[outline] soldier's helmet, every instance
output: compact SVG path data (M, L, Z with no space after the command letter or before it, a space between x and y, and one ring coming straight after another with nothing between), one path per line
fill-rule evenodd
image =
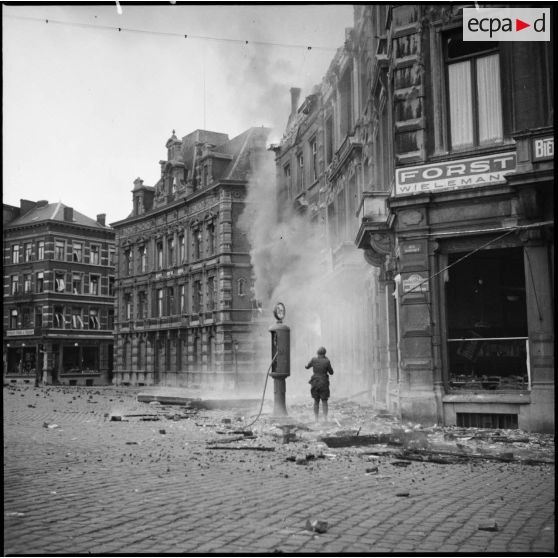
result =
M317 350L317 354L320 355L324 355L326 354L326 350L325 347L321 347Z

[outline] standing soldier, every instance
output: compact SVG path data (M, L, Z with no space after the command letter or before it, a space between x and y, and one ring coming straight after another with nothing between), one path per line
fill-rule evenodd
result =
M333 375L334 372L329 359L325 355L327 350L321 346L317 351L317 356L312 358L309 363L305 366L306 369L313 368L313 374L309 382L311 386L311 395L314 400L314 409L315 421L318 422L319 408L319 402L322 401L322 409L325 422L327 421L328 413L328 400L330 395L329 382L329 375Z

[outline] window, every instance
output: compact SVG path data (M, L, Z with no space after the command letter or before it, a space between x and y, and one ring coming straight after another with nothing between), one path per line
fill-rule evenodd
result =
M75 262L82 262L83 260L83 247L82 243L80 243L74 242L72 246L72 260Z
M299 154L297 157L298 173L298 191L303 190L305 185L304 168L304 158L303 154Z
M147 256L145 244L144 246L140 246L139 251L139 271L143 273L147 271Z
M162 270L163 266L163 243L161 242L157 242L156 248L157 256L157 268Z
M326 164L329 165L333 158L333 149L334 145L333 130L334 132L333 123L333 115L330 115L326 120L325 128L326 136Z
M193 301L192 309L193 313L199 313L201 309L202 291L201 281L198 280L194 282L192 295Z
M72 314L71 318L72 326L73 329L83 329L84 326L82 318L82 309L77 307L73 307L72 310Z
M27 242L24 246L24 261L29 263L32 259L32 244Z
M43 310L42 306L36 306L35 309L35 327L40 327L42 326L43 318Z
M315 137L310 142L310 148L312 160L312 181L317 180L318 176L318 163L317 142Z
M90 263L95 265L99 265L100 261L100 247L97 245L91 245L90 248Z
M168 239L167 244L167 262L168 267L172 267L174 264L174 238L172 237Z
M204 187L208 185L209 181L209 172L208 165L206 164L203 165L203 169L202 186Z
M13 295L18 294L19 290L19 276L17 275L13 275L10 282L11 284L10 291L11 295Z
M124 316L125 320L129 320L128 321L132 319L132 298L130 293L126 293L124 296Z
M30 293L32 288L31 278L31 274L25 274L23 275L24 293Z
M63 261L65 260L65 242L63 241L55 241L55 251L54 256L56 260Z
M185 238L183 233L179 237L179 264L185 263L186 258L185 247Z
M353 121L353 105L352 72L350 68L344 73L339 83L340 103L340 122L341 140L351 132Z
M201 255L201 246L202 238L201 231L197 228L194 232L194 259L200 259Z
M27 307L23 307L25 308L22 308L22 324L21 324L23 329L28 329L33 327L32 317L32 313L31 308Z
M243 296L245 296L246 292L246 283L245 279L242 278L238 280L238 295L242 297Z
M163 316L163 312L164 296L163 289L157 289L157 314L158 318Z
M78 273L73 273L72 276L72 293L75 294L81 294L82 292L82 275Z
M124 251L124 270L126 275L131 275L132 273L132 253L131 249L128 249Z
M179 310L181 314L184 314L186 309L185 306L186 286L184 285L180 285L179 290Z
M44 292L44 272L37 272L36 277L36 293L40 293Z
M142 291L138 293L138 310L137 315L139 319L145 319L147 314L146 293Z
M113 248L109 248L108 255L108 265L110 266L114 266L115 264L115 249Z
M174 287L168 287L167 290L167 315L173 315L175 311Z
M99 313L97 309L90 309L89 312L89 329L100 329Z
M63 293L66 289L66 283L65 276L64 272L60 271L56 271L54 275L54 288L57 293Z
M287 196L289 200L292 198L292 191L291 172L291 168L289 164L287 164L284 168L285 187L286 187L287 192Z
M108 281L108 295L110 296L114 296L115 294L115 277L111 276L109 276Z
M447 75L448 113L449 119L451 148L456 149L497 142L503 139L502 109L499 55L497 51L498 44L489 42L463 42L461 29L446 36L445 49Z
M207 300L207 310L210 311L215 309L215 278L213 277L209 277L208 280L207 291L208 295Z
M144 361L143 356L145 343L142 339L138 340L137 349L137 369L142 370L144 365L143 364Z
M53 319L53 327L58 328L64 328L65 326L64 310L63 306L54 306Z
M45 252L44 253L45 247L45 245L44 241L39 241L37 244L37 259L40 260L44 260Z
M99 288L100 280L100 276L98 275L90 275L89 295L90 294L95 295L99 295L100 293Z
M213 255L215 251L215 227L213 222L210 222L207 227L208 253L209 255Z
M114 311L113 309L109 309L107 315L107 327L110 331L111 330L114 328Z
M19 256L20 256L19 245L13 245L12 248L12 263L17 264L18 264L20 259Z
M16 309L12 309L10 313L10 329L17 329L18 327L18 310Z

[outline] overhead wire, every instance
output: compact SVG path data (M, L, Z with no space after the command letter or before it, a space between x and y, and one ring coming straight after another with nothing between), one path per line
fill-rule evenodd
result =
M337 51L338 48L315 45L308 45L246 39L242 39L222 37L165 31L158 31L146 29L141 29L80 22L73 22L44 18L28 16L22 16L7 14L5 18L24 20L57 25L62 25L74 27L97 29L111 31L134 33L168 37L176 37L180 38L233 43L245 45L272 46L276 47L305 49L305 51L316 50L333 52Z

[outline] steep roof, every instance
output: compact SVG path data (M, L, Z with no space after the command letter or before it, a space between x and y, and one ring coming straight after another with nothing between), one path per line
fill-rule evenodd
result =
M69 207L59 201L58 203L50 203L40 207L36 207L9 223L8 228L29 224L33 224L44 221L51 221L68 222L64 220L64 208ZM88 217L79 212L74 209L72 223L78 225L101 229L109 229L110 227L102 225L95 220Z

